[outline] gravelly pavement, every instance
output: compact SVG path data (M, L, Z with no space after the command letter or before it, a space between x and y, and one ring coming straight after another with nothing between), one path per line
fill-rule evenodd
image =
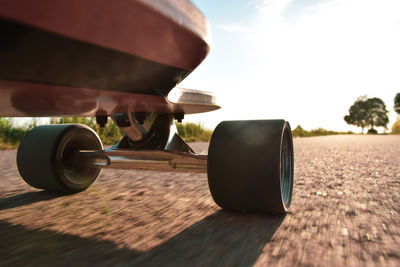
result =
M272 216L256 214L240 214L219 210L209 195L206 175L176 174L136 171L104 170L96 183L86 191L76 195L58 196L32 189L19 178L15 163L15 150L0 151L0 266L35 266L40 265L63 266L72 265L131 266L263 266L271 264L285 266L299 265L332 266L400 266L400 136L333 136L295 139L295 183L294 196L290 213L285 216ZM207 150L207 144L194 144L197 150Z

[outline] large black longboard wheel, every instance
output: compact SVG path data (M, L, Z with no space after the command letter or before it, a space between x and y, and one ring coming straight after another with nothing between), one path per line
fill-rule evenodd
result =
M208 180L211 194L215 202L221 207L226 209L253 212L259 212L277 214L285 214L290 206L292 197L294 168L293 143L291 131L289 123L283 120L254 120L252 121L224 121L217 126L212 136L208 153Z
M61 124L59 125L52 125L38 126L27 133L22 140L18 148L17 155L17 164L19 172L23 179L30 185L36 188L43 189L54 192L70 193L74 193L82 191L89 187L96 179L101 169L78 166L72 163L72 157L74 153L80 150L102 150L103 148L101 141L95 132L87 126L79 124Z

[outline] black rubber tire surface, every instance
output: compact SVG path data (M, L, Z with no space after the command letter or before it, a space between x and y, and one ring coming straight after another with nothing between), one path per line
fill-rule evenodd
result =
M293 143L291 131L289 123L283 120L255 120L253 121L224 121L217 126L212 136L208 153L208 180L211 194L215 202L221 207L227 209L254 212L263 212L275 214L285 214L290 206L292 197L294 168Z
M87 126L79 124L61 124L59 125L48 125L36 127L27 133L21 141L17 153L17 167L22 178L30 185L36 188L43 189L54 192L74 193L82 191L89 187L96 179L101 169L94 168L71 166L69 157L74 151L81 150L102 150L103 148L101 141L95 132Z

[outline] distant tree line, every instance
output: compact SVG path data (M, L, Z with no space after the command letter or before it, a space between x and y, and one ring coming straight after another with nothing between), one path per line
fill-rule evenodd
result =
M387 125L389 121L388 114L385 104L380 98L369 98L366 96L360 96L349 109L349 114L344 116L344 120L350 125L354 125L361 128L363 133L365 128L368 128L368 133L377 133L375 127L383 127L387 130ZM96 123L95 118L77 117L69 118L52 118L50 123L83 123L95 130L102 140L104 144L115 144L122 138L123 134L117 126L110 119L104 128L100 128ZM0 149L16 147L24 135L28 131L37 125L37 120L33 119L31 123L23 127L14 127L10 118L4 118L0 117ZM199 124L186 123L176 125L179 133L186 141L209 141L212 131L204 128ZM331 131L320 128L309 131L304 130L300 125L293 130L293 137L302 137L328 135L341 134L352 134L352 132L339 132ZM397 93L394 99L394 109L396 113L400 115L400 93ZM392 134L400 134L400 118L392 125Z
M397 93L394 100L394 109L400 116L400 93Z
M345 122L351 125L354 125L361 128L363 133L365 128L368 128L368 133L373 134L377 133L376 127L383 127L386 129L389 122L388 111L384 102L379 98L369 98L366 96L360 96L349 109L349 114L344 117ZM400 115L400 93L397 93L394 99L394 110ZM392 133L393 131L393 127L400 123L398 120L392 127Z
M313 129L309 131L303 129L299 124L292 132L293 137L309 137L318 136L337 135L350 134L354 134L354 133L350 131L346 132L340 132L328 130L321 128Z
M394 110L396 111L399 116L400 114L400 93L397 93L394 100ZM392 129L392 133L395 134L400 134L400 116L399 119L393 124Z
M12 126L12 123L10 118L6 118L0 117L0 149L16 147L19 143L22 138L28 130L34 127L36 125L29 125L28 127L22 128L16 128Z
M92 128L98 134L104 145L113 145L119 142L123 138L123 133L112 120L108 120L107 124L102 128L97 124L95 118L91 117L53 117L49 120L51 124L76 123L84 124ZM6 118L0 117L0 149L16 148L25 134L31 129L37 126L37 120L33 119L30 124L22 127L14 127L10 118ZM177 123L176 125L178 133L188 142L201 141L209 142L213 132L200 124L188 123Z

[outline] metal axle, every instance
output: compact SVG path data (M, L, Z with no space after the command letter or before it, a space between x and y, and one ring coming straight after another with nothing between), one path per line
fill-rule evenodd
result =
M88 167L103 168L130 169L149 170L158 171L174 172L207 173L207 155L196 154L189 152L183 152L160 150L140 150L136 151L128 149L109 149L111 150L92 151L82 150L76 153L73 158L73 163L77 165Z

